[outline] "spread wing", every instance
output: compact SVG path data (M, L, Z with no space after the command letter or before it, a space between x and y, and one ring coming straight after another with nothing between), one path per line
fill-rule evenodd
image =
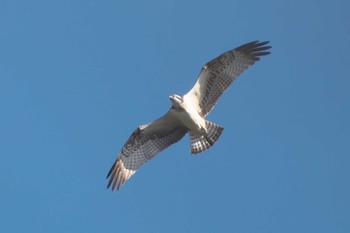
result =
M239 75L260 59L261 56L271 54L267 50L271 48L271 46L264 46L269 43L268 41L264 42L254 41L233 49L226 52L204 65L199 75L199 77L192 89L185 95L185 98L190 98L193 103L194 103L197 110L204 118L213 108L222 94Z
M112 185L112 191L115 187L118 183L117 190L119 191L121 185L133 175L137 170L141 166L160 152L171 145L179 141L187 132L187 130L179 124L170 111L159 119L149 124L142 125L136 128L128 140L123 147L119 155L110 170L107 176L109 179L107 189Z

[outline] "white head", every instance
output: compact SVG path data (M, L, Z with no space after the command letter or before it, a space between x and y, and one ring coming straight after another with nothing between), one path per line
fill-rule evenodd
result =
M174 94L172 95L170 95L169 98L171 101L173 106L177 107L181 107L183 102L183 98L181 96Z

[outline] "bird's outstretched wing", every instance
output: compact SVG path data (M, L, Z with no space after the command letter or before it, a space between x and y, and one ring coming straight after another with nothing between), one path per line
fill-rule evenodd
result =
M264 42L254 41L228 51L222 54L204 65L194 86L183 98L190 98L193 102L197 110L204 118L213 108L222 94L239 75L260 59L261 56L271 54L267 50L271 48L271 46L264 46L269 43L268 41Z
M172 115L171 110L167 114L155 121L149 124L142 125L136 128L128 140L123 147L119 155L110 170L107 176L109 179L107 189L112 185L112 191L117 184L117 190L119 190L121 185L135 173L137 169L164 149L177 142L187 133L187 130L183 127L178 122Z

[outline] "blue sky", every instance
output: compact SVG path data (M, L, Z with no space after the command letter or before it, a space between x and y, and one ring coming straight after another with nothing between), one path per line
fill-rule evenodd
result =
M271 1L183 1L78 1L74 0L48 1L31 1L1 0L0 5L0 102L1 109L0 134L0 232L8 232L242 232L293 233L297 232L340 233L350 232L349 142L350 136L350 73L349 69L350 53L349 1ZM190 155L188 137L163 152L144 166L124 185L119 193L107 191L105 176L123 144L137 125L152 121L167 111L170 105L168 96L173 93L184 94L192 87L203 64L225 51L252 40L271 40L272 54L264 58L241 76L225 94L208 119L225 127L223 135L214 147L198 156Z

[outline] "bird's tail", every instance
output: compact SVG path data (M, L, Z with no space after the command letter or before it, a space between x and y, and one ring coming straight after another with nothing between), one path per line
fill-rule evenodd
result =
M190 135L191 151L192 154L197 154L202 152L210 148L219 138L224 129L224 128L218 125L208 121L205 122L207 131L204 135L199 135L195 133L190 131Z

